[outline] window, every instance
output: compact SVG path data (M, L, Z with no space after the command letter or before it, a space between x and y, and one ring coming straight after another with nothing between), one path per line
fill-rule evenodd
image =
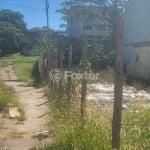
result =
M92 26L88 24L87 25L83 25L83 28L86 30L92 30Z
M98 31L106 31L106 25L98 25L97 28Z
M105 17L106 16L106 12L104 11L102 11L102 16Z

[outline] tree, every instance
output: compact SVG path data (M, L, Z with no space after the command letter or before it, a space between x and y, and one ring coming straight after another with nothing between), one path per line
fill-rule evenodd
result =
M107 16L107 17L104 18L106 19L102 19L108 21L110 26L111 26L111 31L112 29L111 35L113 43L113 48L117 49L116 48L116 39L117 27L116 29L118 21L118 20L123 14L128 3L128 0L87 0L86 2L90 3L90 5L95 7L96 8L100 10L104 10L106 12ZM96 19L101 19L101 17L100 15L99 18ZM103 24L106 25L108 24Z
M63 15L62 19L66 22L66 24L62 24L61 27L66 27L67 24L67 29L71 27L74 23L78 23L80 21L84 21L84 22L88 21L92 20L91 21L95 18L95 19L100 15L92 8L91 7L91 6L88 0L67 0L61 3L61 8L57 10L57 12L62 14Z
M18 12L14 12L10 10L1 10L0 13L0 47L2 50L2 55L4 55L10 53L16 52L22 50L25 46L27 42L27 40L26 36L27 30L26 25L23 19L23 15Z

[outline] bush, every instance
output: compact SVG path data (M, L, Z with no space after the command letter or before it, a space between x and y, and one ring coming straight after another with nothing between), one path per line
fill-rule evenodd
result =
M113 49L109 48L106 48L103 44L97 43L93 43L89 49L89 60L91 63L92 68L97 70L97 69L99 70L107 68L109 66L113 66L114 64L114 58L115 54Z

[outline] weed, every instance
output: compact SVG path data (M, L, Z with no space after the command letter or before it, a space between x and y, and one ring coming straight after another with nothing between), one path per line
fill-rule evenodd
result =
M99 82L104 84L109 83L111 84L114 83L115 75L113 68L107 67L109 68L104 69L106 70L102 70L98 72L95 72L99 74L97 77L99 77L95 79L90 81L90 82L94 83L92 82L96 83Z
M5 60L1 59L0 62L0 67L6 67L8 64Z
M27 85L31 85L31 86L35 84L35 83L39 83L40 81L38 70L37 63L38 57L30 57L24 56L19 53L15 53L17 54L9 55L7 56L0 61L1 63L4 62L6 63L4 64L9 64L9 62L13 62L10 64L12 64L16 74L19 78L22 81L27 82ZM36 79L36 82L34 82L34 79Z
M18 107L19 111L21 114L21 116L17 118L19 121L23 121L25 119L24 116L24 112L22 107L17 100L17 99L14 93L15 93L13 89L13 88L10 87L5 85L0 79L0 111L4 111L4 112L8 113L8 108L11 103L11 106Z
M79 111L80 113L78 99L76 96L76 101L72 101L72 104L69 117L66 110L65 96L64 100L58 101L58 96L54 92L50 95L51 91L47 90L48 95L51 99L50 100L50 104L51 114L49 119L49 123L50 129L56 137L56 142L50 145L46 145L42 147L33 148L32 150L111 150L111 132L112 112L109 110L101 110L97 111L94 107L89 106L87 109L87 115L83 123L82 121L81 123ZM138 105L139 106L129 108L123 111L122 122L121 139L122 137L121 144L121 150L131 150L135 149L140 150L150 149L149 145L150 141L150 108L144 108Z

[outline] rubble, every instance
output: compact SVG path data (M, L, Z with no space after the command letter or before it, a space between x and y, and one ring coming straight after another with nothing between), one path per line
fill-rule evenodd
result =
M21 116L21 115L17 107L9 107L9 114L10 118L16 118Z
M89 84L88 87L88 94L87 98L89 102L98 103L99 103L105 107L111 107L113 106L114 92L114 85L112 84L104 84L98 83L96 84ZM133 103L138 101L143 102L146 108L149 104L150 106L150 92L142 90L136 90L136 88L128 86L124 86L123 89L123 107L125 110L128 106L128 104Z

